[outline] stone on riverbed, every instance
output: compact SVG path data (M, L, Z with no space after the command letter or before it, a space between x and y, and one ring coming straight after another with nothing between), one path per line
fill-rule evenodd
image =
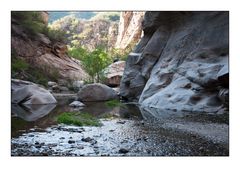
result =
M49 88L50 87L57 85L57 83L55 82L49 81L48 84Z
M69 106L74 107L82 107L86 105L79 101L74 101L70 104L69 105Z
M97 83L93 83L95 84L90 84L83 86L83 87L78 93L78 99L82 101L104 101L113 99L117 99L118 97L116 92L111 88L103 84Z
M82 138L82 141L87 142L93 141L95 139L88 137L86 138Z
M129 150L124 148L121 148L119 151L119 153L121 153L125 154L129 152Z

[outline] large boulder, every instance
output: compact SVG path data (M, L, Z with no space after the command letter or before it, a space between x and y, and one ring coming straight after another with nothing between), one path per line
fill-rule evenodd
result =
M110 86L119 86L120 84L120 83L123 73L125 66L125 61L119 61L115 62L110 65L106 68L104 72L106 76L107 80L106 78L106 84Z
M118 97L116 92L111 88L103 84L97 83L93 83L95 84L90 84L83 86L83 87L78 93L78 99L81 101L104 101L108 100L115 99Z
M229 26L229 19L228 12L146 12L143 23L144 35L134 52L129 55L126 64L120 87L120 95L129 100L139 102L142 106L167 109L194 111L217 112L221 113L226 107L228 99L228 90L229 72L228 68Z
M11 103L20 104L26 104L24 105L31 104L53 104L57 103L56 99L53 96L49 91L43 88L36 84L26 81L19 80L15 79L12 79L11 82Z

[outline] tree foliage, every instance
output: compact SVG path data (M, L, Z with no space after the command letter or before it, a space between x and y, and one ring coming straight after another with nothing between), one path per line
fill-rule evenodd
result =
M102 47L99 46L94 50L90 52L90 51L81 47L77 48L73 48L69 50L69 54L70 56L80 60L81 61L85 71L89 74L91 78L91 82L97 81L96 82L102 81L101 80L104 67L105 68L112 62L111 58L109 56Z
M50 11L49 14L49 23L51 23L57 20L66 16L72 15L77 18L80 19L85 19L87 20L91 18L96 15L96 12L91 12L85 11L87 12L80 11L82 12L76 12L62 11L56 12L58 11Z
M115 21L119 21L120 17L120 12L97 12L99 13L95 13L97 14L90 19L90 20L94 21L95 20L102 20Z

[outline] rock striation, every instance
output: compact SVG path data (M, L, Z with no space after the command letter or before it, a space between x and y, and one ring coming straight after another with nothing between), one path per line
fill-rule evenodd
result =
M84 70L79 60L77 60L68 56L67 51L67 46L63 42L55 41L45 34L37 32L34 36L22 25L22 21L13 16L11 20L12 20L11 31L11 45L12 55L18 58L23 60L33 67L37 69L43 70L46 74L50 75L54 75L58 79L71 80L69 81L80 80L84 80L88 78L88 74ZM43 23L47 26L48 16L47 12L39 12L43 19ZM20 79L26 79L27 75L25 77Z

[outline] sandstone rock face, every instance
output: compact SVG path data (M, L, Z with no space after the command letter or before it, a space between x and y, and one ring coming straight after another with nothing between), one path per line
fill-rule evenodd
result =
M228 67L229 21L228 12L146 12L143 24L144 35L134 52L129 55L126 65L120 88L120 95L131 101L138 101L142 106L166 109L194 111L216 112L223 113L228 103L228 88L229 72Z
M30 65L37 68L43 70L50 75L57 73L58 79L71 80L71 81L78 80L84 80L88 78L88 74L83 70L81 63L77 60L68 56L67 53L67 47L65 44L58 42L52 42L46 35L39 33L33 38L18 24L12 23L11 48L15 55L25 61Z
M70 58L66 55L64 57L60 58L57 56L49 53L43 54L45 55L40 56L37 62L39 63L39 66L45 66L47 65L51 70L51 68L57 70L59 74L62 79L79 80L83 80L87 78L88 78L88 76L86 72L83 69L81 65Z
M29 104L54 104L58 102L56 100L50 92L39 86L33 83L26 81L12 79L11 84L11 103L28 105Z
M78 99L81 101L104 101L108 100L115 99L118 97L116 92L111 88L103 84L97 83L93 83L95 84L90 84L83 86L83 87L78 93Z
M120 83L123 73L125 66L125 61L118 61L116 62L115 62L110 65L105 69L105 73L107 80L106 79L106 84L110 86L119 86L120 84Z
M143 17L145 12L133 12L130 11L126 12L121 12L120 16L120 20L117 39L116 44L115 43L116 48L124 49L130 44L133 42L136 43L140 40L142 33L142 23Z

